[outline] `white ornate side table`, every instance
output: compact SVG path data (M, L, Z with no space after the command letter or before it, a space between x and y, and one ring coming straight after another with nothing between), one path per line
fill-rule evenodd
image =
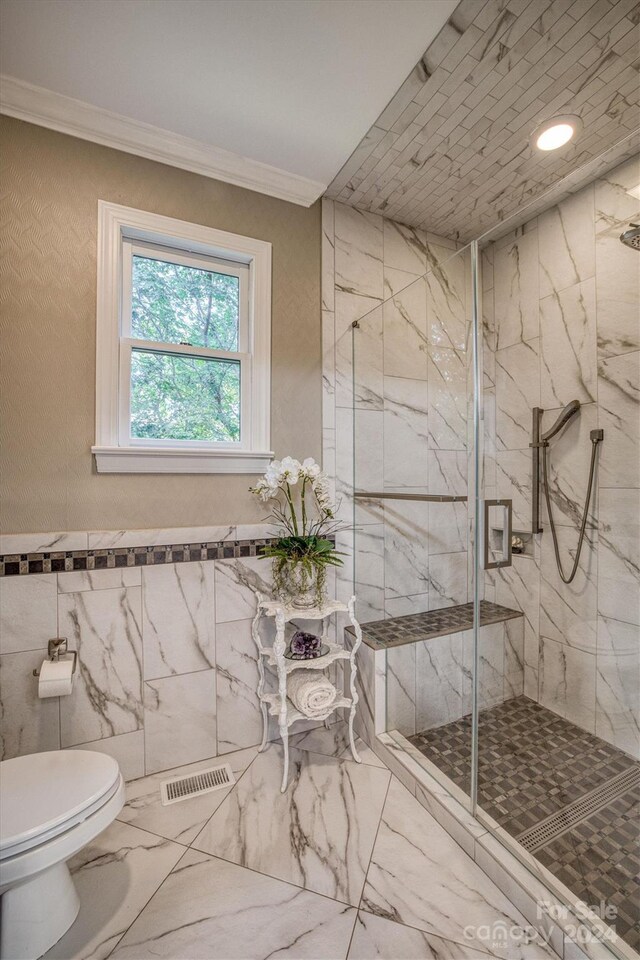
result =
M338 709L349 708L349 718L348 722L350 747L354 760L359 763L360 759L355 748L353 726L358 696L355 683L357 670L356 653L362 641L362 632L355 615L355 595L346 604L338 601L329 601L322 608L302 609L287 606L278 601L267 600L259 597L257 612L252 625L252 635L258 651L259 686L258 692L263 718L263 736L259 751L263 751L267 743L269 715L276 716L284 751L284 765L281 793L286 790L289 766L289 750L288 746L289 728L296 720L311 719L297 709L287 696L287 678L293 672L299 670L323 670L338 660L350 661L350 697L338 696L326 713L312 718L327 723L329 717ZM322 644L329 648L327 653L314 659L294 660L286 658L285 624L294 620L313 620L322 621ZM328 641L329 617L338 612L346 612L355 632L355 641L350 652L343 645ZM275 639L272 647L264 647L259 631L259 623L262 617L275 619ZM276 668L278 681L278 694L264 693L265 678L265 663Z

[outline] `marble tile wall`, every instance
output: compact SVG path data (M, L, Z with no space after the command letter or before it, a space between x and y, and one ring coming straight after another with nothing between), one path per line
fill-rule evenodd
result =
M468 504L352 499L353 488L359 490L468 495L469 393L468 335L471 305L469 252L444 239L326 199L323 208L323 347L324 361L325 467L333 465L341 519L356 530L339 538L347 560L337 579L344 598L356 587L359 620L365 622L468 602ZM374 700L378 704L375 719L370 715L365 736L373 729L396 729L407 734L457 718L469 711L470 637L462 634L423 644L388 650L385 661L360 667L367 716ZM482 631L482 697L487 706L523 688L523 637L514 635L509 646L502 625L499 632Z
M340 544L350 560L339 574L340 590L350 594L354 575L361 622L467 601L467 505L416 502L360 500L353 506L352 489L467 494L467 399L466 333L469 307L467 255L457 254L454 243L327 199L323 207L324 468L335 469L336 494L341 501L340 517L357 531L341 536Z
M6 577L1 580L0 682L1 752L2 759L39 751L64 748L95 749L116 757L127 780L259 744L262 734L262 718L256 695L258 679L255 647L250 630L256 607L256 592L269 593L270 562L252 557L156 566ZM65 635L79 655L79 670L71 696L40 700L37 695L37 681L31 673L45 658L48 638ZM124 542L141 543L141 532L101 533L101 541L116 547ZM171 531L170 541L189 542L189 532L199 539L202 531ZM167 531L152 531L151 542L166 542ZM264 527L241 531L245 537L265 535ZM8 545L19 551L26 547L17 541Z
M524 611L524 691L528 696L633 755L640 753L640 553L640 256L617 239L631 221L640 219L640 165L635 157L487 248L483 264L483 311L485 319L485 451L487 455L487 490L514 500L514 528L531 530L531 461L529 448L532 406L545 408L544 425L550 425L562 407L574 398L582 402L581 413L550 446L550 488L565 569L573 562L591 455L590 429L604 429L585 545L575 581L567 587L558 576L544 502L541 517L544 533L534 538L533 555L515 557L513 566L486 580L487 597Z

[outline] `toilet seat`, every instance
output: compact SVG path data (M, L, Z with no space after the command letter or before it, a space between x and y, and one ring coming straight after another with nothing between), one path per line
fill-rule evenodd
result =
M125 798L124 783L117 763L112 757L92 751L66 750L20 757L0 763L0 957L28 960L41 956L62 937L76 919L81 904L66 862L90 843L112 823L122 809Z
M68 831L100 810L119 790L121 779L117 762L109 756L92 751L55 751L25 756L2 762L0 774L0 862L30 850Z

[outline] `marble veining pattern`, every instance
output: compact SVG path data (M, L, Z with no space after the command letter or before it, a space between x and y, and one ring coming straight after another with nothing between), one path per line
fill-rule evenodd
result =
M524 203L545 210L544 194L559 181L558 198L570 196L559 225L570 240L580 227L582 211L571 206L571 194L609 164L637 151L638 91L635 60L639 39L639 27L633 0L600 0L599 4L537 2L500 4L462 0L330 184L327 195L347 205L467 242L520 212ZM538 158L528 144L531 133L544 119L563 114L578 114L584 122L584 133L568 148ZM547 250L555 255L557 269L550 272L555 283L562 284L576 268L559 242ZM589 267L572 246L573 259L578 271Z
M137 730L143 726L141 687L142 674L141 587L130 587L59 595L58 635L68 638L70 648L78 651L78 672L72 695L60 699L61 743L63 747Z
M300 782L289 799L267 820L269 830L256 834L250 845L256 858L275 830L298 837L297 856L306 863L306 871L287 880L281 876L282 859L270 857L266 848L257 870L200 849L202 820L213 824L223 808L241 793L248 817L267 816L280 792L270 793L271 779L276 785L281 759L274 747L259 757L253 749L228 755L238 782L231 788L162 809L157 788L163 775L151 775L128 785L126 805L117 820L69 864L81 898L81 914L65 937L46 955L47 960L105 960L109 956L123 960L165 957L169 960L261 960L275 956L292 960L367 960L371 957L470 960L485 956L504 956L504 944L485 940L491 924L501 917L509 929L509 958L553 957L517 910L372 753L361 766L338 758L346 741L343 723L332 728L298 735L296 751L304 765L308 790ZM393 862L393 879L385 884L387 912L372 909L370 882L361 903L359 897L367 873L374 884ZM317 856L321 853L346 880L331 894L322 895L311 888L327 865ZM304 844L305 830L313 821L324 834L331 842L324 848ZM403 923L409 897L428 905L411 926ZM413 897L415 878L427 878L426 892ZM344 893L353 881L353 905L335 893ZM356 847L364 858L361 870L351 855ZM198 764L170 771L170 776L198 769ZM258 782L261 794L251 802L251 793Z
M466 944L480 951L490 950L490 944L483 940L479 921L527 926L524 919L471 859L403 786L394 780L389 791L362 899L362 909L388 920L393 920L444 938L465 943L463 929L475 930ZM538 937L535 942L510 943L510 954L515 957L529 957L536 960L552 954ZM441 898L445 890L446 908Z
M623 637L640 625L640 567L638 519L640 512L640 293L637 252L622 245L618 236L640 217L640 202L633 192L640 178L637 156L628 160L494 244L483 260L483 308L494 319L484 354L495 346L496 386L495 424L497 454L487 445L489 459L495 459L496 495L513 499L514 526L526 532L531 523L530 407L541 405L545 430L571 399L581 401L580 413L551 441L548 451L550 490L564 570L572 568L591 461L591 430L603 429L587 523L587 536L575 581L565 586L558 576L544 496L541 500L542 536L532 539L529 556L514 556L513 566L485 579L485 589L495 589L495 601L524 611L524 694L624 750L637 754L637 649L627 651ZM485 402L486 433L492 436L492 407Z
M389 779L387 771L349 761L339 761L293 748L290 752L290 780L284 795L279 792L281 748L272 744L256 759L231 795L225 799L212 818L194 842L196 849L271 875L352 905L358 904Z
M142 573L143 591L143 622L144 678L148 680L215 667L214 564L192 563L144 569Z

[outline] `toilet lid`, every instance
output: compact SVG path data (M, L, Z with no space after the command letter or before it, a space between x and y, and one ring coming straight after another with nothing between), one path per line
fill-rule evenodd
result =
M36 842L41 835L61 832L69 822L91 808L106 794L111 793L120 776L118 764L112 757L92 751L78 750L63 750L29 755L0 762L0 852L16 846Z

